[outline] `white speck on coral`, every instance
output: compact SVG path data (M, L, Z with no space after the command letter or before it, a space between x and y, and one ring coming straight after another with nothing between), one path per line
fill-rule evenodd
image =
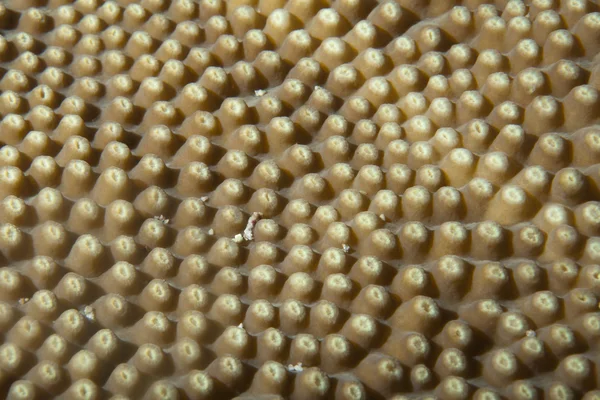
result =
M533 330L527 330L526 332L526 336L529 337L536 337L536 332Z
M25 298L21 298L18 300L19 304L23 305L27 303L30 299L31 298L26 297Z
M200 200L205 203L209 200L209 196L204 196L200 197Z
M298 363L294 365L290 363L287 367L289 371L296 372L301 372L303 371L303 367L301 362Z
M386 221L386 218L384 214L380 214L379 217L381 220Z
M84 317L91 321L95 321L96 317L95 314L95 310L89 305L85 307L84 308L82 313Z
M342 248L345 253L348 253L350 250L350 246L346 244L344 244L343 243Z
M237 234L233 237L233 241L237 243L241 243L244 239L242 235L241 234Z
M214 236L214 231L212 228L208 230L208 234L212 236L213 234Z
M254 212L250 217L248 220L247 224L243 232L243 238L248 241L252 241L254 239L253 230L256 224L262 217L262 213L258 212Z
M255 96L260 97L264 96L266 94L266 90L260 89L259 90L255 90Z
M155 216L154 219L155 219L164 223L164 224L168 224L170 221L170 219L164 217L164 215L158 215L160 216Z

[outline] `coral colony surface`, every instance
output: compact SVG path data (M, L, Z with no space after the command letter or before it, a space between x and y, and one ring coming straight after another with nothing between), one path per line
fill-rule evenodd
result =
M1 0L0 5L0 398L14 400L179 399L252 400L551 399L600 400L600 7L597 0Z

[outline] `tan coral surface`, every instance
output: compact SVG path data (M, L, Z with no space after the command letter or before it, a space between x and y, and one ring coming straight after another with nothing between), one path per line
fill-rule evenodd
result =
M83 399L435 399L600 399L600 157L600 8L595 0L157 0L2 0L0 8L0 397L13 400Z

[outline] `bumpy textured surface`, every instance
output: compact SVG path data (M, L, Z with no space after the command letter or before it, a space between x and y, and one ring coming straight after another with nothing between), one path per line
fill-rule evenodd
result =
M600 15L597 3L587 0L429 0L117 0L5 0L0 3L0 397L10 399L346 399L600 399L600 343L600 137Z

